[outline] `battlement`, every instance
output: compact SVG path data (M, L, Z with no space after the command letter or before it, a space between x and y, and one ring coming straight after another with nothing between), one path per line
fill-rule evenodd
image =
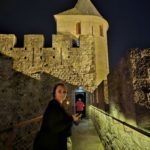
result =
M14 47L17 41L17 39L15 35L13 34L0 34L0 48L5 47L8 49L10 49Z
M24 35L24 47L29 48L27 47L31 48L29 47L36 48L43 48L44 46L44 36L42 35Z
M44 44L44 36L42 35L28 34L30 35L24 35L24 48L43 48ZM3 47L10 48L10 49L14 48L17 42L17 38L15 34L0 34L0 48Z
M44 40L45 40L43 35L36 35L34 34L24 35L24 47L15 47L17 40L16 36L13 34L0 34L0 53L13 58L13 68L17 71L21 72L34 78L36 73L41 71L49 74L59 78L75 85L82 84L90 90L93 86L95 79L95 62L94 64L95 48L94 40L93 36L87 35L82 35L78 38L76 38L70 34L71 35L65 34L60 34L52 35L52 47L44 47Z
M90 44L89 40L89 38L92 42L93 36L87 35L80 35L80 37L78 38L73 38L72 35L59 34L55 35L53 33L52 38L52 47L48 47L50 48L54 48L60 46L58 47L62 47L66 46L68 48L75 48L73 47L79 48L84 47L85 44ZM27 34L29 35L24 35L24 44L23 48L44 48L44 41L45 43L44 35L40 34ZM12 50L13 48L17 48L15 46L17 42L17 38L15 34L0 34L0 47L1 49Z

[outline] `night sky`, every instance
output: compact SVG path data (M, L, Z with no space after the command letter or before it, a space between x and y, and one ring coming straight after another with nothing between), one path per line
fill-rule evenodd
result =
M150 48L150 13L149 9L150 5L150 0L91 0L96 7L105 19L108 21L109 25L108 37L109 55L110 70L112 70L115 66L119 60L125 53L129 48ZM51 47L51 35L56 33L55 22L53 16L54 14L73 8L77 1L78 0L0 0L0 33L6 34L11 33L16 34L18 40L16 47L23 47L23 38L24 34L43 34L45 37L45 47Z

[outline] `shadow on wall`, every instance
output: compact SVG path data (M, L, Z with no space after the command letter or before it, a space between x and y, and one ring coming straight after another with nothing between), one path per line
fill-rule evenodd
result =
M150 128L150 117L149 89L149 84L150 86L149 79L150 75L148 72L148 70L150 66L150 50L148 49L130 49L120 60L114 70L109 73L107 77L107 84L101 83L95 91L94 94L94 101L95 99L94 105L103 110L108 112L106 108L106 104L109 104L109 111L110 115L120 120L132 125L141 127L149 130ZM108 102L107 99L107 95L108 97ZM105 89L108 88L107 90Z
M20 72L15 71L12 66L13 64L13 60L9 57L5 56L0 53L0 119L1 117L0 123L0 149L4 149L1 147L5 141L8 137L7 133L5 133L5 136L1 136L2 131L3 131L8 128L11 128L13 124L15 124L19 122L31 119L41 115L44 111L47 106L48 103L52 97L52 90L55 84L59 82L61 82L65 83L68 88L68 93L71 93L72 90L76 89L76 87L64 82L64 81L58 79L54 77L44 73L38 72L34 75L40 77L40 81L25 75ZM36 133L40 126L39 122L38 124L25 126L26 127L20 128L15 130L15 135L16 135L12 145L13 145L14 149L18 149L19 150L29 146L33 140L33 136L30 136L31 133Z
M150 50L148 49L130 49L120 60L115 70L108 75L108 84L110 104L110 113L114 116L130 124L134 124L146 129L150 129L150 104L148 99L149 87L149 80L148 80L150 76L148 73L148 69L150 66L150 54ZM147 90L142 90L145 89Z

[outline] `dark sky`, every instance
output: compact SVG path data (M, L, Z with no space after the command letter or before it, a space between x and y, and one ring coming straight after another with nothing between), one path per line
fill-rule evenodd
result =
M96 7L103 16L109 23L108 39L109 53L110 69L113 69L119 60L121 56L125 54L126 51L130 48L135 48L137 47L142 48L146 48L150 47L150 11L149 13L150 1L148 0L91 0ZM59 12L72 8L76 4L77 0L0 0L0 33L12 33L16 34L18 41L16 47L23 47L23 34L44 34L45 38L45 47L51 47L51 34L54 34L56 31L53 15Z

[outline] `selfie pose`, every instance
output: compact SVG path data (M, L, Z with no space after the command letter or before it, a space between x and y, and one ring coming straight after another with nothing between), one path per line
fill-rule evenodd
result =
M37 133L33 146L33 150L70 150L71 148L71 138L70 140L71 132L71 128L73 124L73 122L77 122L79 121L81 116L77 114L69 115L65 110L62 105L62 104L65 99L67 95L67 90L66 86L62 83L57 83L59 84L56 84L53 90L53 98L49 103L44 114L40 131Z

